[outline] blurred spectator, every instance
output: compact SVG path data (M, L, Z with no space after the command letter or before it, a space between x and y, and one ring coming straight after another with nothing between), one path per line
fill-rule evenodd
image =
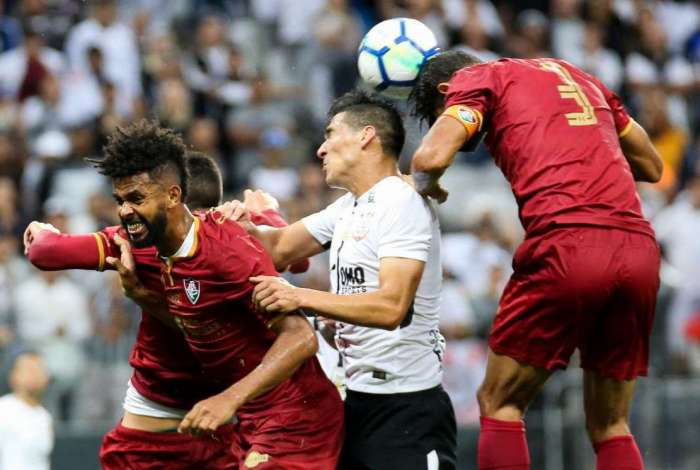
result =
M18 20L10 16L8 16L4 10L4 0L0 1L0 53L8 51L15 48L21 43L22 37L22 31L21 26Z
M462 31L463 38L468 34L467 29L475 29L480 31L485 37L487 42L501 39L505 32L497 11L492 2L488 0L442 0L447 25L453 30Z
M471 20L463 25L460 31L460 36L462 43L456 46L455 49L460 49L479 58L483 61L489 61L498 59L500 55L489 49L489 38L486 33L480 22Z
M687 134L684 129L672 123L668 114L666 95L661 87L648 87L642 98L639 120L649 135L652 141L664 163L664 169L661 181L654 186L669 196L675 191L679 174L688 142Z
M261 165L252 169L249 178L249 186L258 189L268 192L282 203L284 203L297 193L298 177L297 173L292 167L286 166L285 161L291 143L289 133L283 128L269 128L261 135L260 146Z
M524 10L517 17L517 33L508 37L505 44L506 51L505 55L514 57L527 58L548 57L552 55L549 50L549 21L545 15L541 12L536 10Z
M409 17L420 21L426 25L434 34L440 47L445 49L449 44L447 26L444 12L442 2L438 0L409 0L405 1L395 0L380 0L377 5L381 15L384 19L399 17Z
M66 275L59 272L46 272L38 271L18 286L15 298L15 309L17 317L17 336L22 342L39 351L44 358L52 378L52 383L49 390L50 407L61 420L67 420L72 415L74 394L82 375L86 359L82 343L91 335L91 325L87 299L81 287L70 281Z
M639 44L636 50L627 56L625 65L626 75L631 91L637 94L637 99L643 98L650 88L661 87L667 91L668 97L666 104L668 112L668 117L674 125L685 129L689 129L689 122L686 99L695 79L692 67L685 58L668 50L667 34L649 10L642 10L639 14L637 26L639 33Z
M26 351L17 355L10 369L9 379L11 394L0 397L0 466L0 470L47 470L51 467L49 459L54 443L54 434L51 416L41 404L42 398L47 386L49 378L44 362L38 354Z
M0 95L7 95L15 98L20 102L39 93L39 84L44 77L49 74L60 76L65 70L65 63L62 52L46 47L43 37L27 27L24 32L24 41L22 45L0 55Z
M156 115L162 125L172 128L181 132L188 128L193 117L193 111L192 98L189 90L181 80L175 79L169 79L160 82L156 94L156 99L154 105Z
M610 89L616 92L620 92L624 76L624 71L621 59L617 53L612 50L603 47L603 28L597 23L590 22L585 25L583 41L583 46L580 50L580 54L576 54L571 58L572 62L597 77Z
M103 76L116 86L117 92L117 108L122 115L128 116L133 110L135 100L141 96L140 65L139 52L134 32L129 26L117 20L116 0L98 0L90 3L89 7L91 16L73 27L68 36L65 48L71 65L78 73L92 73L89 51L95 48L99 49L104 58Z
M700 240L698 236L700 232L700 173L696 173L688 182L686 190L678 195L673 203L659 212L653 220L658 241L663 246L666 259L676 272L677 284L677 292L670 308L667 330L669 347L675 356L686 356L688 343L684 333L686 323L692 314L700 308Z
M581 53L583 48L584 38L584 24L580 12L582 4L581 0L553 0L551 3L552 17L551 24L551 37L552 51L555 56L569 61L576 64L582 62Z

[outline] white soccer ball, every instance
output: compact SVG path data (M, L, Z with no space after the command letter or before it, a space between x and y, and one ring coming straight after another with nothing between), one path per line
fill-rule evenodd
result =
M360 75L365 82L378 91L390 97L402 99L407 98L422 66L427 59L439 51L436 38L430 29L418 20L407 18L394 18L379 23L369 30L361 42L358 52L358 67Z

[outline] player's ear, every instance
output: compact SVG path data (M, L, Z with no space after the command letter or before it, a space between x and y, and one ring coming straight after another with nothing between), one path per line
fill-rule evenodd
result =
M167 193L168 197L169 205L174 206L185 201L182 198L182 188L178 185L171 185L168 189Z
M447 82L443 82L439 84L438 84L437 88L439 92L440 93L444 95L445 93L446 95L449 89L449 83Z
M363 128L361 132L361 147L364 149L372 140L377 134L375 126L368 125Z

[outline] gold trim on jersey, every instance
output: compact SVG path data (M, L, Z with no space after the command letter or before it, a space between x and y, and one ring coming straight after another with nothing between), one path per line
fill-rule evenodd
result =
M97 233L93 233L97 243L99 259L98 266L98 271L103 271L106 259L105 253L105 249L101 235Z
M625 137L631 130L633 125L633 120L631 117L630 119L623 129L618 133L619 138Z

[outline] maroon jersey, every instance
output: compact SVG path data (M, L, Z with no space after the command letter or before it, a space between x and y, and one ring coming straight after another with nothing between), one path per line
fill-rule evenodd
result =
M216 221L217 213L195 215L193 229L184 241L191 248L181 256L175 256L161 262L162 277L170 312L184 333L190 348L198 359L207 376L230 385L244 377L258 366L277 337L269 327L277 318L255 311L251 302L254 286L248 278L258 275L277 275L272 260L259 243L238 224L228 221L221 223ZM241 408L240 413L273 413L285 409L301 408L305 398L327 392L329 383L314 356L303 363L291 378Z
M461 105L476 111L482 126L487 132L485 140L487 147L512 187L519 209L520 219L528 235L566 224L607 226L640 232L653 236L653 231L647 220L643 217L631 170L620 147L619 139L629 128L631 121L619 98L595 78L564 61L553 59L503 59L498 61L465 67L452 76L446 98L446 108Z
M219 392L225 388L221 383L205 379L200 364L190 349L181 332L164 324L152 315L145 313L142 315L135 343L131 351L129 362L134 371L131 380L133 385L140 394L160 404L180 409L189 409L199 401ZM131 248L136 265L136 272L139 279L148 290L164 293L161 278L161 263L154 246L144 248ZM99 238L100 266L104 266L104 258L108 256L120 257L120 249L113 241L113 235L120 231L121 238L128 239L121 226L107 227L98 233Z

